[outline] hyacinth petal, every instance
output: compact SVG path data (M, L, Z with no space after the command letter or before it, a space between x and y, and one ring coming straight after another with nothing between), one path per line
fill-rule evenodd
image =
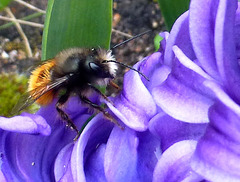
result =
M55 103L53 103L48 106L40 109L36 115L24 114L26 116L30 116L34 118L40 118L42 117L48 121L51 126L52 132L50 136L33 135L17 133L9 132L1 130L0 135L1 142L0 147L1 154L2 160L1 170L4 175L8 181L53 181L54 179L53 170L53 166L55 158L62 148L72 141L76 134L76 133L69 129L67 129L58 115L55 107ZM80 115L74 115L74 121L77 126L82 124L90 115L86 114ZM37 123L41 123L38 120Z
M50 127L44 118L38 115L32 114L24 113L20 116L16 116L11 118L0 117L0 127L1 129L14 132L25 133L35 134L50 135L51 131L51 129Z
M218 99L228 107L232 109L231 110L235 112L235 113L240 115L240 108L238 104L230 98L230 96L225 92L221 86L216 83L212 81L205 81L204 84L205 85L211 89L215 94Z
M68 169L72 166L68 165L70 164L70 159L73 147L73 143L71 143L67 145L61 150L56 158L54 166L54 172L55 180L58 181L64 181L66 179L66 175L69 181L70 181L74 180L72 178L71 170Z
M142 80L147 89L151 92L154 87L159 85L164 81L165 81L167 77L171 70L170 69L168 66L162 64L163 60L163 54L160 52L156 52L151 55L143 60L143 61L136 64L136 68L138 69L148 77L150 81L143 79Z
M163 153L156 166L153 175L153 182L162 182L169 181L167 182L186 181L200 181L203 179L202 178L193 172L190 167L190 160L194 151L196 147L197 141L191 140L185 140L174 144Z
M187 57L186 56L178 46L173 46L173 51L176 56L181 64L190 70L194 71L196 73L205 79L209 80L213 80L213 78L206 73L202 68Z
M123 92L122 94L125 99L131 102L131 104L140 109L147 114L151 116L153 116L156 112L156 106L153 99L151 95L145 86L142 82L140 77L139 74L131 70L132 71L127 72L124 77ZM142 97L144 94L144 98Z
M156 114L157 110L156 104L155 103L150 93L144 85L140 78L139 74L133 71L130 71L125 74L124 79L123 91L122 92L119 96L113 99L114 106L111 104L105 101L111 111L125 124L129 127L135 130L140 131L144 131L146 130L148 126L148 122L152 116Z
M163 38L163 40L161 40L159 50L158 51L162 53L164 53L166 48L166 42L169 36L169 32L163 32L159 33L159 36Z
M74 181L82 181L82 182L86 181L86 177L84 169L84 166L85 162L92 153L96 150L98 145L102 143L106 143L107 138L108 138L113 126L113 124L108 120L104 119L103 114L99 114L96 116L90 121L81 134L81 135L77 142L74 146L72 153L71 160L71 166L73 178Z
M137 150L139 141L136 135L135 131L132 130L128 128L126 128L122 130L115 126L109 138L106 148L104 166L106 177L108 181L120 182L125 181L136 181L137 173L136 166L137 168Z
M28 181L38 181L36 180L48 181L52 180L50 175L51 164L55 158L54 154L56 155L59 150L50 142L48 137L28 135L24 134L8 133L4 133L6 134L1 136L2 140L1 143L6 145L0 147L1 149L3 158L2 171L8 180L15 178L19 180ZM48 150L52 152L50 156ZM46 156L42 155L43 151ZM55 150L51 150L52 146ZM49 148L45 147L49 145ZM41 168L44 167L44 170ZM31 150L28 149L31 148Z
M174 54L172 50L173 45L177 45L186 55L188 57L192 60L195 60L196 58L195 54L193 50L190 38L189 31L189 12L187 11L178 18L174 24L171 31L169 36L167 40L166 48L164 56L164 64L168 66L172 67L174 59Z
M152 92L153 96L154 99L157 105L164 111L172 117L178 120L191 123L204 123L208 122L208 109L212 103L213 101L205 96L197 92L186 86L180 81L175 78L171 73L168 78L163 84L159 86L154 88Z
M0 181L3 182L7 182L7 181L2 172L0 170ZM1 164L0 167L1 169Z
M234 40L235 38L236 50L238 62L240 58L240 30L239 32L240 28L240 2L238 2L238 8L236 12L235 26L235 30L234 35L235 37Z
M78 118L87 113L92 114L87 111L89 110L86 106L82 105L78 97L70 97L63 109L69 116L72 120L76 120L74 119ZM53 102L46 107L41 107L41 108L36 114L43 116L47 121L52 121L48 124L51 124L49 125L59 122L63 123L64 122L57 111L56 106L57 99L56 98ZM85 121L82 121L82 125L83 124ZM81 127L81 124L79 124L80 125Z
M240 181L240 167L239 165L240 161L239 157L240 155L239 151L240 151L240 115L235 113L225 105L218 101L210 108L209 115L210 119L210 123L207 128L205 135L199 141L191 164L192 168L206 179L212 181L217 181L222 182L229 181L234 182Z
M221 0L219 3L219 7L218 9L216 22L215 33L215 40L216 58L219 72L220 72L222 78L228 92L230 96L239 101L240 101L240 95L238 90L240 89L240 75L239 68L240 70L239 64L237 60L236 45L235 35L234 35L237 30L234 28L235 24L235 19L237 7L237 1L227 1Z
M193 0L190 5L189 22L190 35L192 42L193 48L197 57L198 60L203 68L209 75L218 80L220 79L217 71L217 67L215 59L214 38L214 32L213 28L215 25L216 12L218 7L218 1L206 0Z
M138 132L137 135L138 139L139 137L138 156L137 154L138 160L137 167L138 177L138 181L141 182L150 182L152 181L153 173L154 169L161 154L160 144L160 140L156 137L150 132L148 131L144 131L146 132Z
M97 150L91 157L88 161L87 165L85 167L86 180L89 182L103 182L107 181L105 176L104 169L104 157L106 146L107 145L103 144L99 146Z
M156 136L160 139L161 139L161 150L164 151L173 144L182 140L197 140L202 137L204 133L207 126L207 124L195 124L187 123L176 120L168 115L162 112L153 117L149 123L149 130Z
M207 79L212 79L209 75L202 70L199 66L188 58L178 46L174 46L173 51L176 57L175 61L173 65L172 72L168 76L168 77L163 83L163 84L153 88L152 93L154 99L157 105L164 111L168 114L176 119L187 122L193 123L197 123L208 122L208 108L213 104L212 95L209 89L201 84Z
M199 65L188 58L178 46L173 46L173 51L176 57L174 62L175 64L172 70L171 75L173 76L183 84L192 89L198 93L203 95L211 100L212 100L213 96L211 92L208 88L203 85L203 82L207 80L214 80L211 76L206 73Z

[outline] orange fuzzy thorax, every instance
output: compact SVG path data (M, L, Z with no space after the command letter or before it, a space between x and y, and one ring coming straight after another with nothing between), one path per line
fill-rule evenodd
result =
M48 61L42 65L33 70L28 83L28 91L33 98L33 99L37 99L36 102L37 103L41 105L46 105L50 103L53 99L55 95L53 91L51 91L51 90L47 92L39 98L38 97L47 89L47 85L51 82L51 76L50 71L55 64L55 60L51 60L49 61Z

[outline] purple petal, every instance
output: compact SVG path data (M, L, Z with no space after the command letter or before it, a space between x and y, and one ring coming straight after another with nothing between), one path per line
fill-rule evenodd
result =
M93 114L88 112L89 109L85 106L83 106L78 98L79 97L71 97L67 102L65 105L65 107L63 109L69 116L72 120L75 120L75 118L78 118L85 114ZM63 121L56 109L56 104L57 100L54 100L53 102L46 107L41 107L41 108L36 114L43 116L49 123L51 125L57 122L59 122L63 123ZM82 121L82 125L84 122L86 121Z
M198 141L190 140L186 140L174 144L164 152L158 162L154 171L153 178L153 182L161 182L168 181L166 182L187 181L195 182L203 180L201 179L203 178L199 176L192 171L190 166L190 162L191 158L196 146L197 142Z
M215 23L216 13L218 6L218 1L204 0L192 0L190 6L190 13L189 24L190 34L194 51L196 55L198 60L205 71L214 78L218 80L220 79L219 76L217 69L215 58L214 39L214 29Z
M177 47L179 46L173 46L173 49L174 53L178 59L179 62L184 66L190 70L194 71L196 73L205 79L210 80L215 80L205 72L199 65L195 63L187 57L186 56L182 51L182 50ZM190 85L194 83L193 80L190 84ZM191 78L190 80L192 80ZM195 86L194 88L196 88Z
M168 66L172 67L174 59L174 54L172 50L173 45L177 45L186 55L188 57L192 60L195 60L196 58L195 54L193 50L190 38L189 31L189 18L188 16L189 12L186 12L183 14L178 18L174 24L169 36L167 40L166 48L164 56L164 64Z
M50 135L51 131L51 129L50 127L44 118L38 115L32 114L24 113L20 116L16 116L11 118L0 117L0 127L1 129L13 132L25 133L34 134Z
M135 181L137 176L137 169L136 171L137 163L137 149L139 144L139 140L136 136L136 134L133 130L126 128L122 130L115 126L109 138L106 148L104 166L106 177L108 181L120 182L125 181Z
M106 146L105 144L101 144L97 149L95 153L92 155L88 161L87 165L85 166L86 180L89 182L103 182L107 181L105 176L104 169L104 157Z
M205 72L199 65L188 58L182 51L178 46L173 46L173 51L176 57L173 68L171 74L184 85L205 96L211 98L213 98L212 93L208 88L203 85L203 82L207 80L215 80Z
M239 32L240 28L240 2L238 2L238 8L236 12L236 16L235 19L236 17L235 24L235 30L234 34L235 38L236 50L238 61L239 63L240 55L240 30Z
M161 150L164 151L173 144L182 140L198 140L204 134L207 124L192 124L183 122L176 120L168 115L164 113L160 113L153 117L149 124L149 130L161 140Z
M0 133L0 148L2 160L1 170L5 177L9 181L20 181L18 180L27 181L54 181L53 167L55 159L60 150L69 143L72 142L76 134L75 132L68 129L60 121L56 112L55 104L54 103L42 109L38 112L42 117L38 115L32 115L38 118L43 118L47 120L51 126L52 132L50 136L33 135L17 133L2 131ZM82 116L76 115L74 118L74 122L78 125L80 125L88 119L91 116L87 114L80 115ZM59 180L60 178L58 174Z
M159 33L159 35L160 36L164 39L162 41L161 39L160 46L158 52L164 53L166 48L166 42L169 36L169 32L163 32Z
M126 73L124 77L124 81L123 90L121 94L113 100L114 106L113 106L109 103L107 103L108 106L113 113L125 124L129 127L135 130L140 131L144 131L146 130L148 126L148 122L151 118L151 117L155 115L157 111L157 108L155 103L150 93L144 85L140 78L139 74L133 71L130 71Z
M240 181L240 157L239 159L240 153L240 115L235 113L227 107L220 102L216 102L210 109L209 113L210 121L207 129L205 134L198 143L194 157L192 161L192 168L198 173L203 176L207 179L211 181Z
M191 123L204 123L208 122L208 109L212 103L213 101L207 97L197 92L186 86L180 81L175 78L172 74L170 74L167 80L163 84L159 86L154 88L152 92L154 99L156 103L161 109L172 117L178 120Z
M148 131L144 131L146 132L138 132L137 135L139 139L138 152L138 160L137 167L138 177L138 181L147 182L149 181L150 182L152 181L153 173L155 167L157 163L158 159L161 154L160 145L160 140L154 136Z
M7 181L2 172L0 170L0 181L3 182L7 182ZM0 166L1 168L1 164Z
M71 143L67 145L61 150L56 158L54 166L54 170L55 180L58 181L65 181L70 180L68 181L73 181L71 172L71 168L70 163L73 146L73 143Z
M235 29L234 30L235 22L235 18L237 6L237 1L227 1L221 0L223 1L220 1L218 10L217 14L215 32L215 41L216 57L218 68L227 90L231 96L239 101L240 101L240 95L238 91L239 89L240 91L240 77L239 64L237 60L236 48L235 31L240 31Z
M151 92L154 87L159 85L164 81L165 81L167 77L171 70L170 69L168 66L162 64L163 61L162 56L163 56L162 53L158 52L156 52L151 55L135 66L138 69L148 77L150 81L143 79L142 80L147 89Z
M177 46L173 46L173 50L176 56L176 58L173 63L172 72L168 76L168 78L164 81L162 85L157 86L152 89L152 94L157 105L164 111L168 114L176 119L187 122L193 123L197 123L208 122L208 108L212 105L213 101L212 92L202 84L206 79L212 79L209 75L202 70L199 66L188 58Z
M218 99L233 111L237 114L239 114L240 116L240 109L239 105L230 98L226 93L221 86L214 82L210 81L205 81L204 84L205 85L211 89L212 89L212 90L215 94Z
M104 119L102 114L99 114L96 116L91 120L83 131L80 137L77 142L74 146L72 153L71 160L71 166L73 178L74 181L86 181L86 179L84 167L90 165L89 163L88 165L88 160L92 154L96 151L99 145L106 142L110 133L112 129L113 125L109 120Z

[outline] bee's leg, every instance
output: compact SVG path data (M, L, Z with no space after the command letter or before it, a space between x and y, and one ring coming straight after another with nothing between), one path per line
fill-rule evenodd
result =
M104 94L97 88L93 85L89 83L90 84L88 84L91 89L92 89L107 101L113 105L115 104Z
M117 84L112 81L109 82L110 85L118 90L120 90L120 88Z
M67 126L69 126L69 127L77 132L77 136L74 139L75 142L79 137L80 135L80 133L75 124L74 123L67 114L67 112L66 114L63 110L64 105L68 99L69 97L69 93L65 93L67 94L62 95L59 99L56 104L56 108L62 119L67 122Z
M80 98L83 102L96 109L104 114L104 116L112 122L114 123L122 129L124 128L111 116L111 115L100 106L96 104L91 101L86 97L82 95L79 95Z

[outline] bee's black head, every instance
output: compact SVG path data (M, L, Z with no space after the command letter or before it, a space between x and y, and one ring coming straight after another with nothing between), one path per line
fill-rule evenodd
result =
M94 75L99 78L109 78L113 79L116 76L117 66L115 63L109 63L105 61L108 60L115 60L114 56L112 55L111 51L104 50L104 49L99 48L97 49L91 49L91 53L87 56L86 55L86 59L84 63L84 66L88 73Z

